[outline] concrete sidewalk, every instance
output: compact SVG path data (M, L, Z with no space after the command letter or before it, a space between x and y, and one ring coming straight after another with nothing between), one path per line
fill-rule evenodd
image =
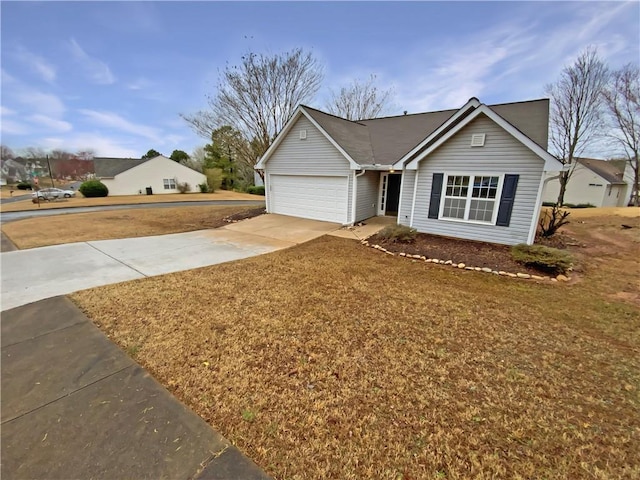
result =
M89 478L98 479L188 479L195 478L215 480L240 479L256 480L268 478L260 469L174 397L104 335L65 297L56 297L4 312L0 321L2 348L1 464L0 477L6 478L57 479Z
M2 270L1 283L2 304L0 309L5 310L47 298L88 288L212 265L237 260L286 248L312 239L340 228L337 224L277 215L264 215L220 228L175 234L113 240L91 241L1 253Z

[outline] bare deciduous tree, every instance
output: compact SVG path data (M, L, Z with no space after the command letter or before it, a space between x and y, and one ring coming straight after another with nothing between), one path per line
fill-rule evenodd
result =
M551 100L550 125L550 139L555 154L564 165L569 165L569 169L560 173L560 190L557 202L559 206L563 204L567 184L575 167L575 160L594 139L603 125L602 104L602 93L608 81L608 70L606 65L598 56L596 49L590 47L580 54L573 65L565 67L562 71L558 81L545 87L545 91Z
M260 156L265 152L293 114L297 106L312 99L319 87L323 77L322 67L312 55L299 48L282 54L270 55L250 53L242 57L242 62L236 66L228 66L222 71L216 95L208 97L208 109L194 114L182 116L198 134L210 140L213 131L225 125L229 125L241 132L255 148L251 149L252 157L241 159L253 168Z
M354 80L352 84L347 87L342 87L339 92L330 91L331 98L326 105L327 111L332 114L346 119L355 121L377 117L382 114L387 110L392 94L392 89L381 90L375 85L376 75L371 75L367 82L363 82L358 79Z
M207 154L204 147L196 147L191 154L188 159L180 163L186 166L201 173L203 173L204 166Z
M64 150L56 149L55 149L50 152L49 158L53 160L58 160L67 161L75 157L74 154L71 153Z
M0 159L4 160L9 159L13 159L15 156L14 151L13 153L12 149L5 145L0 145Z
M628 64L619 70L612 72L609 84L603 93L604 103L613 128L609 135L624 151L633 171L634 177L634 184L632 185L629 203L636 206L640 205L639 176L640 130L640 68L636 65Z
M95 151L91 149L86 149L88 150L81 150L76 153L76 157L82 160L87 160L85 161L92 160L95 156Z
M22 154L25 158L32 159L42 159L46 158L46 153L42 148L36 147L27 147L22 150Z

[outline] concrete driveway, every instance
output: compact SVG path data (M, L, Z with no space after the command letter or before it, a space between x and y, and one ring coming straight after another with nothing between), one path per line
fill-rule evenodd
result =
M1 311L6 310L40 300L88 288L212 265L241 259L282 249L311 240L341 228L337 224L271 214L267 214L220 228L193 232L147 237L83 242L1 253Z

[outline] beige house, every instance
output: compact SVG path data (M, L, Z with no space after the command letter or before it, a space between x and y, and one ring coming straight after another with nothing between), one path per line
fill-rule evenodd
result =
M566 188L564 199L564 203L572 205L589 204L598 207L618 207L627 205L630 193L629 184L625 178L625 167L629 164L623 160L608 161L598 159L578 158ZM560 184L556 174L546 177L551 179L547 181L543 195L543 202L553 203L557 201L560 188Z
M178 193L178 183L188 183L192 192L198 191L198 185L206 182L206 176L203 174L161 155L150 159L94 158L95 176L108 187L110 196L124 195L151 194L161 194Z

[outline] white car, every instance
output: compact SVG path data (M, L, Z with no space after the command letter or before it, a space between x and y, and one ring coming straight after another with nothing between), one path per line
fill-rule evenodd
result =
M55 188L45 188L31 194L33 198L38 198L48 200L60 198L66 198L75 197L76 192L72 190L66 190Z

